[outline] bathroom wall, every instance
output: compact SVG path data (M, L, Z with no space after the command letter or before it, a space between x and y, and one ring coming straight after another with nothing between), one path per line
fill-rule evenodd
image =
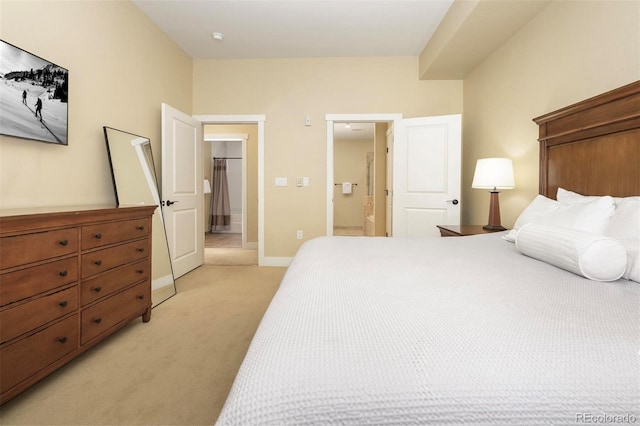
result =
M334 144L334 183L350 182L358 185L352 187L352 195L343 195L341 186L335 186L334 201L334 226L363 226L363 201L367 193L367 153L374 152L374 143L372 139L358 140L335 139Z
M231 213L242 213L242 160L227 159L227 173L229 197ZM217 141L215 142L207 142L211 144L211 155L209 158L209 169L212 169L213 157L225 158L230 157L242 159L242 141Z
M388 231L386 228L386 201L387 175L387 171L386 134L389 127L389 123L376 123L375 128L375 182L374 187L375 193L374 197L375 225L375 236L384 236Z

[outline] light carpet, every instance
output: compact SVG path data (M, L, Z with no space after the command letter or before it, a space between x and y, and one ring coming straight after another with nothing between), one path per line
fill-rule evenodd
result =
M258 324L279 285L286 268L204 265L177 280L178 294L154 309L149 323L143 324L139 318L99 345L85 353L0 408L0 425L212 425L216 420Z
M258 264L258 251L253 249L231 248L205 248L204 253L204 264L208 265L229 266L254 266Z

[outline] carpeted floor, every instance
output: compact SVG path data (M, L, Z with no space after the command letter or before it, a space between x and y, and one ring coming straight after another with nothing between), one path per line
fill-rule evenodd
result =
M242 233L214 233L206 232L205 235L205 248L242 248Z
M0 408L0 425L212 425L216 420L257 326L287 268L244 266L216 266L204 265L177 280L178 294L153 310L151 321L145 325L138 319L96 347L79 357Z
M242 234L232 233L228 234L222 233L205 233L204 263L207 265L230 266L251 266L258 265L258 253L257 249L242 249Z
M204 248L204 265L231 266L254 266L258 264L258 251L253 249L231 248Z

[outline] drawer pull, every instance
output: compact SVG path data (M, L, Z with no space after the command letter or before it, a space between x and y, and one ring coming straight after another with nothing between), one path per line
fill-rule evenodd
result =
M94 292L99 293L101 291L101 287L96 287L92 289Z
M68 275L68 271L66 270L59 272L59 275L63 277L66 277Z
M137 230L142 231L146 228L145 227L141 225L139 226L137 226Z
M58 339L58 342L63 343L63 344L66 343L68 339L66 338L68 337L62 337Z
M142 269L138 269L136 272L140 274L143 274L144 272L144 270Z
M139 295L136 297L140 300L143 300L144 299L144 295Z
M68 303L67 301L63 301L59 303L59 306L61 307L65 307L69 304Z
M137 251L142 253L143 251L144 253L144 248L138 248Z
M102 261L100 260L98 260L93 263L98 266L102 265Z
M94 235L96 239L100 239L102 238L102 234L101 233L97 233Z
M99 324L102 322L102 318L98 317L97 319L96 317L93 321L94 323Z
M67 246L68 244L68 240L64 239L66 240L62 240L58 243L63 246Z

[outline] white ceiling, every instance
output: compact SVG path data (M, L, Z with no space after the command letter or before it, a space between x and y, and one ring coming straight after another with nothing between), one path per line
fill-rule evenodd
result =
M453 0L225 0L132 0L139 8L189 55L196 59L219 58L275 58L320 57L398 56L418 56L450 7ZM218 32L224 35L223 42L213 41L212 32Z
M375 124L373 123L361 123L355 122L353 123L334 123L334 139L353 140L374 140ZM349 127L345 126L348 124Z

